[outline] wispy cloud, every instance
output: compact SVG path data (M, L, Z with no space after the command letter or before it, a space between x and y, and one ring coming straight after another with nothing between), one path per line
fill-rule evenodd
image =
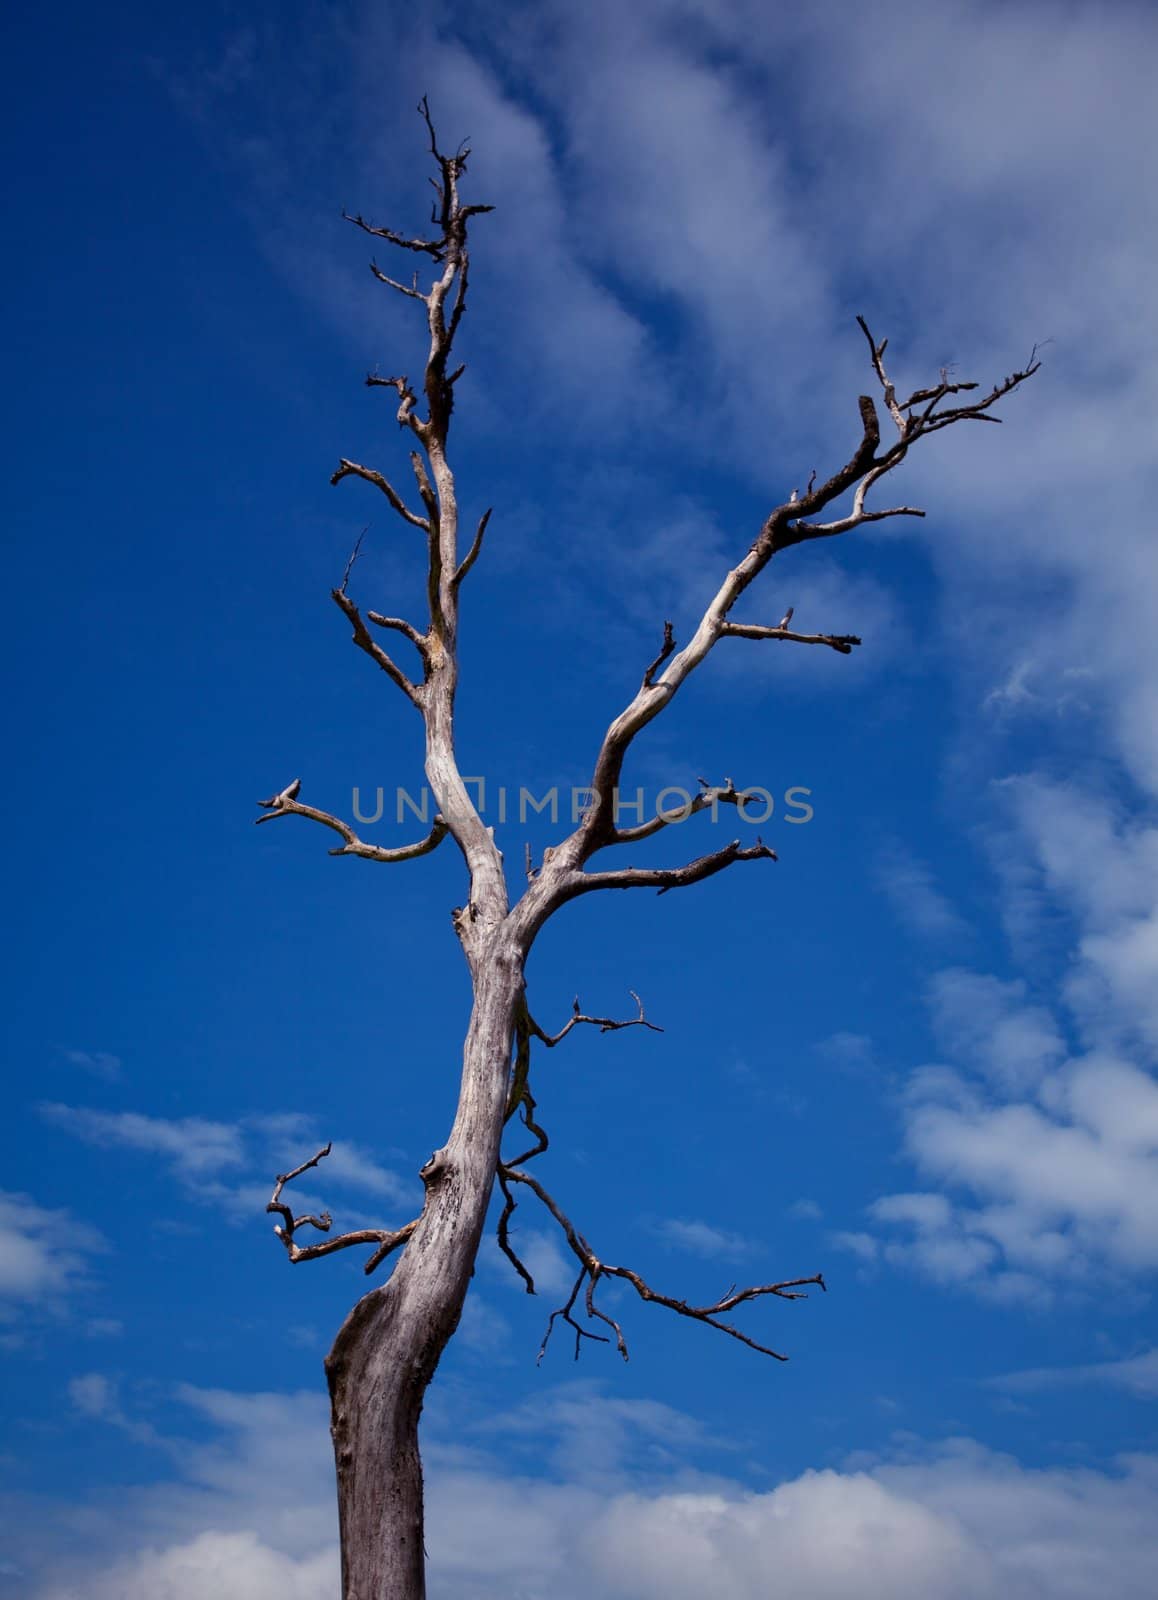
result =
M100 1421L118 1429L139 1442L148 1443L158 1442L159 1436L151 1424L128 1415L121 1404L119 1379L100 1372L92 1372L71 1378L68 1385L69 1400L77 1414L90 1420Z
M120 1080L123 1074L122 1062L116 1055L103 1051L90 1051L74 1049L61 1050L62 1058L68 1065L106 1082L115 1082Z
M1002 981L993 976L952 967L935 974L928 986L928 999L935 1033L943 1049L956 1060L962 1061L1002 1089L1015 1093L1035 1088L1066 1056L1066 1045L1055 1020L1047 1008L1030 1001L1024 980Z
M751 1253L752 1244L741 1236L698 1219L684 1219L668 1218L657 1220L651 1224L652 1231L671 1246L708 1259L735 1259Z
M19 1307L61 1308L69 1295L84 1287L88 1279L91 1257L106 1250L108 1244L97 1230L65 1209L47 1209L25 1194L0 1190L0 1325L16 1322Z
M1065 1367L1044 1367L1009 1373L987 1380L992 1387L1013 1392L1030 1392L1090 1384L1119 1388L1140 1398L1158 1398L1158 1349L1152 1348L1135 1356L1097 1363Z
M128 1149L161 1157L179 1178L193 1183L209 1175L240 1166L243 1161L242 1139L238 1127L200 1117L165 1119L132 1112L107 1112L46 1101L39 1109L46 1121L86 1143L105 1149Z
M959 938L968 932L968 925L938 885L932 869L904 846L894 841L880 852L876 867L876 881L890 900L899 919L908 930L923 938L946 939Z
M231 1124L201 1117L166 1119L134 1112L110 1112L46 1102L39 1107L42 1117L51 1125L96 1148L132 1150L160 1160L174 1180L186 1190L221 1205L231 1217L250 1217L264 1213L277 1172L290 1170L321 1148L322 1141L308 1118L296 1114L247 1117ZM333 1140L330 1154L304 1185L295 1185L295 1205L303 1210L325 1211L330 1187L377 1202L387 1201L396 1206L411 1194L405 1182L354 1141ZM377 1226L381 1219L351 1212L347 1204L342 1213L350 1226Z

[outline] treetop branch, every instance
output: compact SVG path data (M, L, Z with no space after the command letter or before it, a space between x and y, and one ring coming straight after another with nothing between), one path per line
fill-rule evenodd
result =
M1041 367L1035 347L1026 366L992 386L990 390L965 404L944 406L945 399L975 392L977 386L951 382L944 372L940 384L919 389L901 402L883 364L887 341L876 342L863 318L857 319L869 343L871 365L899 437L883 450L880 421L871 395L858 397L861 437L844 464L819 485L814 470L802 496L798 490L770 511L746 554L726 575L688 642L678 650L666 625L663 644L633 700L608 727L597 756L590 788L597 794L615 793L627 751L639 732L657 717L722 636L781 638L802 643L818 643L848 654L854 646L854 635L806 635L790 633L785 624L766 632L727 620L733 606L775 555L805 541L849 532L863 524L894 517L923 517L922 509L904 504L878 510L867 505L868 491L901 463L919 438L960 421L997 419L990 415L993 405L1027 381ZM554 851L558 879L612 839L615 825L606 807L589 810L572 835ZM828 522L811 520L852 490L852 509ZM548 892L545 872L532 888L544 898Z

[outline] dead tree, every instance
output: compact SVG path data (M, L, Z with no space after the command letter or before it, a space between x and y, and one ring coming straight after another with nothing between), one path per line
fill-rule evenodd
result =
M861 642L853 635L793 632L791 611L775 626L731 619L734 608L772 559L793 546L842 535L873 521L924 515L914 506L869 507L869 495L924 438L961 421L997 421L992 407L1039 369L1035 351L1024 367L985 391L947 375L901 399L885 365L886 347L858 317L886 414L886 443L874 398L859 397L859 437L842 466L775 506L709 601L690 640L678 645L669 622L634 695L609 726L594 760L589 806L572 832L526 866L526 887L513 898L499 847L467 791L455 755L459 607L465 581L480 556L490 512L483 513L464 552L460 544L458 499L447 447L456 389L464 368L450 363L468 294L468 223L494 208L459 199L469 152L441 153L425 99L420 106L437 172L430 237L412 237L350 216L355 227L435 268L430 288L394 279L372 264L376 279L424 308L430 343L420 391L404 376L366 378L397 394L397 421L411 436L416 505L377 470L343 458L331 479L362 478L425 543L427 618L423 626L359 606L349 592L353 557L331 598L352 625L354 643L413 707L425 730L425 773L438 810L427 836L397 849L364 842L348 822L301 800L298 779L262 804L261 822L301 816L332 830L341 841L331 853L390 864L427 854L449 838L462 856L470 887L452 922L467 962L473 995L456 1116L448 1136L419 1172L425 1190L419 1213L402 1228L330 1235L330 1216L296 1216L282 1197L286 1184L324 1159L329 1146L277 1181L269 1208L290 1261L304 1261L354 1246L371 1246L366 1272L396 1256L390 1280L364 1294L348 1315L326 1360L338 1485L343 1600L420 1600L424 1594L423 1495L417 1428L426 1390L460 1317L496 1182L502 1195L497 1241L530 1293L535 1286L509 1235L517 1194L541 1204L558 1225L575 1264L574 1288L549 1318L543 1349L557 1320L567 1324L576 1341L599 1339L628 1354L620 1323L598 1304L599 1287L610 1278L630 1285L639 1297L719 1330L769 1357L785 1358L727 1320L736 1307L761 1298L796 1299L824 1281L820 1273L732 1290L713 1305L695 1305L657 1290L629 1267L609 1264L529 1167L549 1146L532 1091L533 1049L556 1047L576 1026L651 1027L642 1007L624 1022L586 1014L579 1006L556 1034L545 1031L529 1010L523 971L537 933L567 901L601 890L684 890L739 864L775 860L768 845L734 840L685 864L657 868L614 865L617 848L651 838L685 815L745 804L743 789L704 781L689 808L621 828L615 801L624 762L636 737L659 716L720 641L771 641L822 646L847 655ZM504 1132L523 1127L527 1148L503 1154ZM395 638L414 654L410 668L394 658Z

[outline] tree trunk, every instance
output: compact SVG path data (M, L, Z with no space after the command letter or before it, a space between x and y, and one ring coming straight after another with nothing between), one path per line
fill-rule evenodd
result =
M330 1392L341 1533L343 1600L424 1600L423 1484L417 1432L426 1389L458 1323L473 1270L495 1176L508 1092L515 1019L523 991L523 956L499 931L475 963L475 1003L465 1044L462 1087L457 1116L447 1143L422 1169L426 1200L422 1217L389 1281L357 1302L341 1328L325 1364Z

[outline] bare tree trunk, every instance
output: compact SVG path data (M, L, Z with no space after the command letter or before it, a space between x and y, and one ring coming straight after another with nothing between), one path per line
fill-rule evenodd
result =
M476 1000L464 1051L463 1079L458 1114L446 1146L432 1156L422 1173L427 1195L422 1216L389 1283L363 1297L347 1317L327 1359L341 1531L343 1600L424 1600L423 1485L417 1430L427 1387L458 1324L476 1258L495 1177L509 1085L515 1018L523 997L522 955L499 932L486 949L476 974Z

